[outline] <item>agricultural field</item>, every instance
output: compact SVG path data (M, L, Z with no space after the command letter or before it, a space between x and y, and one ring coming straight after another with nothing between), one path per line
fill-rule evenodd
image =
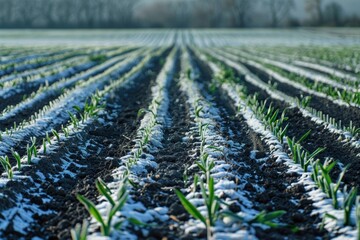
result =
M0 31L0 239L243 239L360 239L360 29L315 29L288 30L235 30L57 31Z

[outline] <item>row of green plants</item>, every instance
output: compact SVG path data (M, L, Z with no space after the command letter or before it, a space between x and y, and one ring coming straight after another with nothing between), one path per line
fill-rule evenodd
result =
M323 112L310 107L307 107L306 109L315 116L322 120L324 122L330 124L337 129L343 131L341 132L346 132L350 133L352 137L357 138L355 139L359 138L360 128L354 125L353 122L354 121L350 121L348 125L343 124L341 120L337 121L335 118L331 117L327 114L324 114Z
M324 114L322 111L309 107L311 100L311 96L302 96L299 98L295 97L294 100L296 104L298 107L307 111L311 114L317 117L327 124L331 124L334 127L342 132L346 133L348 132L352 135L350 136L357 138L360 131L360 128L354 125L352 121L349 122L348 125L342 124L341 120L337 121L336 119L331 117L327 114ZM272 88L275 92L276 90L277 92L276 87L277 82L276 82L272 84L270 79L269 83L271 89ZM212 58L210 58L214 61L218 61L216 59ZM342 139L342 136L340 136L340 139ZM288 74L286 73L284 72L284 74ZM280 71L282 71L281 68Z
M63 89L57 86L67 83L69 79L67 78L61 80L56 82L56 84L51 87L52 90L63 95L69 94L72 91L77 88L89 85L90 84L100 80L101 78L105 77L110 74L117 69L122 65L124 64L124 61L120 61L120 62L111 67L107 69L103 72L93 77L86 81L79 81L71 84L69 88ZM30 104L35 98L36 97L41 96L41 94L46 94L46 92L50 89L49 85L45 83L45 85L41 86L38 90L33 92L29 95L24 95L23 97L23 101L16 105L7 106L2 112L1 114L5 116L8 113L17 108L21 107L25 104ZM86 71L82 73L82 74L86 75L92 71L94 69L90 69ZM21 127L26 125L26 122L21 122L18 127L22 128ZM118 53L118 51L114 53L114 54ZM61 96L57 99L59 99L63 96ZM32 117L36 119L36 116ZM46 110L44 107L44 111ZM55 99L53 102L56 101Z
M75 130L79 129L80 123L83 123L90 118L95 118L105 105L101 104L101 98L108 92L116 87L132 75L141 69L144 65L148 63L150 56L146 57L143 61L124 76L118 80L113 82L103 90L100 92L97 91L89 100L86 100L83 109L79 106L74 106L75 113L68 111L70 121L69 125L60 127L66 139L70 135L71 129ZM36 138L32 136L31 140L31 144L27 144L26 151L26 155L27 163L30 164L33 157L37 157ZM4 170L7 174L8 178L12 179L14 175L10 160L8 156L0 156L0 162ZM48 132L45 133L45 138L42 139L42 150L44 154L46 154L47 148L47 143L51 146L51 139ZM12 150L12 155L17 163L18 170L22 169L21 168L21 157L16 151ZM13 132L19 130L23 128L25 124L21 124L17 127L14 123L14 128L6 131L7 136L12 136ZM57 130L53 129L52 128L51 132L56 139L60 142L60 135ZM163 51L163 49L158 51L155 55L161 54ZM34 118L33 122L38 117L31 116ZM0 140L2 140L1 134L0 136Z
M273 59L281 62L285 62L292 63L290 62L299 60L298 55L297 58L289 58L289 56L285 56L285 57L278 54L278 52L275 56L272 52L271 54L265 53L261 51L256 51L250 50L249 53L254 54L255 54L260 57L263 57ZM351 80L341 77L337 76L334 74L329 74L328 77L329 78L334 81L338 83L347 85L357 88L360 86L360 82Z
M321 111L313 108L309 106L311 100L311 96L301 96L301 98L295 98L296 102L297 105L302 108L307 110L315 116L319 118L324 122L330 124L337 129L338 129L344 132L350 132L353 137L357 137L360 132L360 128L356 126L355 127L352 121L350 121L347 126L341 122L341 120L337 121L336 119L331 117L327 114L325 114ZM278 68L271 65L268 65L267 67L281 74L281 71L284 75L288 75L289 79L293 79L300 78L305 79L305 78L292 73L289 74L285 72ZM337 91L338 95L334 94L336 96L344 95L358 96L359 100L358 100L360 103L360 93L356 92L349 93L344 90L342 91ZM327 85L326 87L330 89L331 87ZM350 101L346 103L350 104ZM344 98L341 100L345 101ZM309 80L304 80L307 81L311 81Z
M240 90L239 95L246 101L246 105L251 108L257 118L261 120L266 128L274 134L281 144L284 144L285 136L287 145L291 153L292 158L295 163L300 165L305 172L311 172L311 177L317 186L331 199L334 209L342 209L344 214L344 226L354 225L351 222L351 213L354 207L356 207L356 225L359 226L360 222L359 208L360 197L356 195L358 191L356 187L350 189L346 186L343 186L342 180L349 166L346 166L339 175L337 181L334 181L331 176L331 170L337 165L337 161L333 161L327 160L323 163L315 157L326 149L324 148L318 148L313 152L307 151L301 144L311 133L310 131L306 132L303 136L298 139L286 137L286 133L288 126L286 123L286 110L279 115L279 110L272 106L272 103L268 103L267 101L259 101L256 95L250 96L245 99L246 94ZM336 217L326 213L326 217L330 217L336 219ZM342 198L342 206L339 205L339 198ZM231 71L227 67L224 71ZM341 189L342 195L338 194Z
M344 209L344 226L350 225L350 214L355 204L358 189L355 186L348 191L348 187L344 185L342 192L344 197L343 206L339 207L339 195L338 193L342 184L342 180L349 166L345 167L340 174L337 181L332 180L331 174L331 170L335 167L338 162L337 161L327 160L323 163L315 157L326 149L324 148L318 147L313 153L308 151L300 144L310 135L311 131L308 131L296 141L295 137L291 138L287 137L287 145L290 150L292 158L295 163L300 165L304 172L311 172L311 177L316 184L332 201L334 209ZM250 101L246 101L257 117L263 121L266 128L272 132L280 142L282 142L286 133L283 135L279 135L277 129L270 127L280 121L281 121L280 126L283 126L286 122L286 118L283 117L285 112L285 110L280 118L276 118L278 111L270 105L266 110L266 102L257 101L256 97L252 97ZM287 127L283 128L286 130Z
M55 75L67 69L68 68L81 64L85 63L85 58L83 57L78 57L80 58L71 59L60 63L53 66L47 66L43 69L38 73L32 74L30 73L27 75L16 77L9 81L7 81L0 83L0 89L12 88L22 83L27 83L40 78L44 78L53 75Z
M66 127L62 126L62 132L66 138L70 135L72 129L74 131L79 129L81 123L83 123L91 118L96 118L100 111L104 109L104 104L101 104L101 98L98 92L89 99L85 103L84 109L78 106L74 106L75 111L76 109L77 114L75 114L68 112L70 118L70 122ZM31 166L33 158L38 157L38 153L37 144L38 142L36 137L30 137L30 144L27 144L26 149L26 154L23 158L16 150L12 149L11 154L16 163L17 170L20 171L22 167L22 159L26 159L26 163ZM60 134L57 130L53 129L51 131L52 136L50 136L49 132L46 132L45 136L42 140L41 149L41 153L45 155L49 146L53 145L52 139L56 139L60 143ZM0 156L0 162L9 179L13 179L14 175L14 170L11 164L10 159L7 155L3 156Z
M206 211L205 213L202 213L181 191L176 189L175 191L180 201L188 213L196 219L202 222L206 229L208 239L213 239L214 235L213 228L216 224L217 221L225 220L223 218L231 218L233 222L250 225L256 223L264 224L271 227L280 227L286 225L276 222L277 219L286 213L285 211L274 211L268 213L264 211L258 214L249 220L248 220L229 210L228 204L219 198L215 192L215 188L216 180L211 176L211 172L215 166L213 158L209 155L208 150L223 153L221 147L217 146L206 145L207 141L207 131L215 128L209 123L204 121L204 112L211 104L199 97L192 105L195 117L194 120L198 127L197 135L198 135L200 143L199 152L199 156L196 164L201 174L194 174L193 178L192 189L194 193L193 196L196 196L196 192L200 191ZM195 86L194 79L190 78L192 69L189 69L185 75L183 72L181 81L184 81L184 84L190 84ZM229 72L223 72L223 74L217 78L220 82L226 81Z
M307 78L308 77L301 76L295 73L290 73L285 71L278 67L274 66L270 64L262 64L267 68L272 70L287 78L292 80L314 91L323 93L330 98L336 100L341 100L348 104L353 104L360 105L360 92L356 91L350 91L343 89L339 89L333 86L318 81L314 81ZM358 89L358 86L354 86L353 85L354 89ZM360 84L360 82L356 82L355 85Z
M291 57L295 60L300 58L306 60L310 60L317 63L322 64L333 66L334 64L337 68L349 70L349 66L355 73L360 61L360 55L358 49L351 46L349 47L320 47L318 46L314 47L310 46L294 47L286 47L282 46L276 48L272 47L265 50L276 54L280 53L285 54ZM258 50L264 51L263 48Z
M0 83L0 88L10 88L15 86L21 83L30 82L53 75L57 74L69 68L83 64L89 62L89 56L85 56L87 52L81 51L78 56L73 57L64 59L59 61L52 65L42 67L38 69L34 70L28 70L13 78L11 80ZM129 48L120 48L115 51L107 52L104 56L104 54L94 52L90 52L91 56L96 59L97 57L106 56L107 58L111 58L111 56L115 56L123 51ZM46 81L44 85L47 85ZM67 79L61 80L63 81Z
M119 231L125 221L131 224L142 226L147 225L134 218L121 216L120 212L126 203L129 195L129 187L137 187L135 183L130 178L131 170L133 166L137 164L141 156L149 145L151 138L153 128L158 124L163 124L158 121L158 115L159 109L164 101L163 96L163 92L166 86L162 86L166 81L162 83L162 79L159 79L159 88L148 108L149 109L139 109L137 117L137 121L142 117L146 119L146 123L141 125L142 126L138 129L136 143L131 157L127 159L127 162L125 163L126 169L120 179L118 180L119 184L116 196L114 194L100 178L95 183L100 195L104 197L107 206L107 210L105 216L100 213L100 209L93 202L82 195L77 194L77 198L85 207L96 222L100 225L101 235L104 236L110 236L115 231ZM85 240L88 236L88 229L89 225L88 221L84 220L83 224L77 224L75 228L71 230L71 235L73 240ZM175 57L176 52L172 51L168 58L169 60ZM168 69L163 68L162 72L165 73L159 77L168 77L166 72ZM154 56L158 57L163 53L164 49L158 51Z
M110 203L107 216L103 218L92 202L83 196L77 194L77 197L81 203L83 203L95 220L99 222L101 227L101 231L103 235L109 235L112 229L118 229L124 221L118 221L113 225L113 219L118 212L119 212L126 202L128 194L126 190L127 183L131 182L128 178L128 170L121 180L117 196L113 197L111 191L100 178L97 180L96 185L101 195L103 195ZM99 112L103 109L104 105L101 104L101 99L107 92L111 91L144 67L149 61L152 56L149 56L141 62L138 66L133 68L130 72L118 80L114 81L102 91L97 93L88 101L86 101L84 107L75 106L74 109L76 113L68 112L70 119L69 126L61 128L66 138L70 134L71 129L75 130L77 129L90 118L96 117ZM73 239L86 239L87 237L89 223L85 220L82 225L77 225L71 232ZM32 139L32 143L28 148L28 159L30 159L37 154L37 150L35 146L36 139ZM46 143L51 143L48 133L43 141L42 151L46 154ZM127 221L132 222L130 223L141 225L142 223L136 219L128 218ZM60 135L56 130L51 131L58 141L60 140ZM162 53L164 49L163 49L156 52L157 56ZM18 153L13 152L13 155L17 154L16 159L21 159Z
M31 116L29 120L24 120L16 126L15 122L13 128L7 129L2 134L0 131L0 141L2 141L5 133L10 138L14 135L12 134L22 130L28 126L32 124L36 124L37 120L42 118L46 113L55 107L61 101L68 98L73 91L82 87L85 87L97 82L102 78L110 74L118 68L124 63L122 62L116 64L102 73L84 82L81 82L75 85L74 88L65 90L58 98L52 101L47 105L45 106L39 111L35 113ZM112 80L109 85L105 86L104 90L101 91L101 95L105 95L104 94L123 82L129 77L133 75L137 72L141 70L142 67L148 63L150 56L148 56L141 61L138 65L134 67L128 72L124 76L117 80ZM157 54L162 51L164 50L158 50Z
M16 67L18 66L29 65L33 65L37 66L37 65L41 66L49 63L53 63L58 60L67 59L72 57L76 57L78 55L87 53L83 50L68 50L67 52L50 56L43 56L38 58L34 58L23 61L19 63L13 63L5 64L0 66L0 70L7 71L11 71L12 75L13 74L17 72L14 72Z

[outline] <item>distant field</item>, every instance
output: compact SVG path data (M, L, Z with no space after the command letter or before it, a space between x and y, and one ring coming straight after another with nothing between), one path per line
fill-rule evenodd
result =
M275 30L104 30L38 31L0 30L0 239L81 239L86 235L91 239L105 235L113 239L360 239L360 199L358 190L360 183L360 29L322 29Z

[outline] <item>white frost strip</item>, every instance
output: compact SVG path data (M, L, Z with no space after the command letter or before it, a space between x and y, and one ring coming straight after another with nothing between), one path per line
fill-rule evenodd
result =
M78 56L75 56L65 60L58 61L51 65L48 65L35 69L28 70L17 74L13 74L9 76L5 76L2 78L0 78L0 82L5 84L3 86L10 86L20 82L26 77L26 81L33 81L33 80L43 76L53 75L54 71L58 73L59 72L58 68L62 66L67 65L74 66L75 64L80 65L78 64L86 61L89 62L89 56L99 54L106 52L106 55L115 51L108 52L108 49L101 49L95 50L97 49L91 49L91 51L86 51ZM124 50L125 51L130 48L120 48L116 51Z
M358 91L351 86L343 84L338 83L324 75L320 74L307 70L288 64L273 60L259 57L250 54L244 53L246 52L235 50L237 49L233 49L231 50L235 52L238 54L247 58L253 59L261 62L273 65L286 70L297 74L314 80L315 81L324 83L337 88L353 92L354 92ZM229 53L230 55L235 56L234 53Z
M311 89L299 83L293 81L272 70L267 68L260 64L254 61L246 59L247 58L238 57L235 59L242 61L246 62L246 63L259 69L263 71L280 82L287 84L299 89L304 92L308 93L308 94L317 96L321 98L325 98L330 101L340 106L348 107L349 105L349 104L340 99L335 99L321 92L318 92ZM350 103L350 105L355 107L360 107L359 105L352 103ZM224 53L225 56L229 56L228 54Z
M78 106L83 109L85 101L89 95L94 93L99 90L101 90L113 79L118 77L124 71L121 69L115 69L111 76L109 75L105 75L99 79L95 78L84 83L78 87L60 96L57 100L52 102L37 114L36 115L36 119L21 128L19 128L10 135L12 136L7 136L6 133L1 133L4 139L0 143L0 155L3 155L11 149L17 143L25 137L30 135L37 136L42 135L45 131L49 130L55 125L63 123L69 117L67 111L74 112L73 106ZM136 65L139 62L140 58L129 60L127 67ZM121 67L125 69L125 66Z
M57 62L52 65L46 66L36 69L34 69L17 74L13 74L9 76L6 76L0 79L0 82L4 84L5 87L10 87L15 81L15 83L20 81L25 78L28 80L29 78L33 78L33 76L40 75L48 75L55 71L58 72L59 67L61 69L65 65L75 65L75 62L83 62L83 61L88 59L88 57L80 56L72 58L62 61Z
M1 214L6 219L0 222L0 229L6 229L11 223L14 228L14 231L25 235L30 229L31 224L35 221L34 214L39 215L47 215L55 212L48 210L47 211L41 210L41 206L30 201L32 200L20 194L16 194L16 199L11 203L15 205L1 212ZM11 181L7 178L5 173L0 176L0 186L1 188L5 187L8 182L25 182L28 189L27 192L27 196L40 197L43 203L51 202L53 198L47 194L45 190L29 176L23 175L21 171L14 171L14 177ZM60 141L59 143L55 137L52 137L51 142L53 144L46 143L47 150L47 154L49 154L57 152L60 146L62 141L68 140L72 138L76 138L86 125L93 122L91 118L83 123L80 123L77 129L73 128L72 125L68 127L70 134L67 138L64 133L59 133ZM66 157L62 160L63 164L59 167L62 169L58 171L56 175L52 176L53 181L56 182L65 177L74 177L76 174L68 170L69 164L66 164L71 160ZM43 147L38 148L38 158L32 157L32 163L34 164L38 163L44 157L43 152ZM30 167L34 165L27 165L26 156L22 158L22 167ZM39 168L37 175L45 181L45 176ZM79 167L87 167L74 163L72 159L72 163ZM0 198L7 198L7 196L1 193ZM0 236L4 237L2 232L0 230Z
M91 81L95 81L105 76L111 72L121 68L124 72L130 67L129 63L135 58L137 54L131 54L129 55L122 56L112 59L112 60L101 65L79 76L74 77L60 82L48 88L40 89L38 93L22 102L10 108L6 108L0 116L0 120L4 120L10 117L12 117L24 110L29 108L36 103L44 100L48 97L59 92L59 89L66 89L81 80L83 85L84 81L97 74L100 74L94 77ZM126 58L126 60L122 59ZM104 73L100 73L104 71Z
M293 107L298 107L304 117L311 117L311 120L316 124L325 126L330 132L338 134L342 136L346 139L343 143L350 142L351 146L358 148L360 147L360 140L353 137L351 133L335 126L331 122L327 122L313 114L310 108L305 109L300 106L296 105L296 100L293 98L277 90L272 88L267 84L262 81L255 75L250 71L240 64L232 61L228 59L214 53L208 52L211 55L222 61L228 65L232 67L241 73L245 75L245 80L267 92L273 99L277 99L286 103ZM274 73L272 76L276 78L280 81L283 80L285 81L285 78ZM209 66L213 69L220 69L213 62L208 62ZM201 59L205 61L206 57L202 54L198 53ZM339 104L339 106L343 106L339 101L332 101ZM270 75L271 71L266 70ZM308 90L308 93L311 93L311 90ZM304 87L300 88L305 91ZM320 93L316 93L320 96ZM263 70L266 71L265 67Z
M281 101L286 101L286 99L292 99L292 98L281 92L273 89L266 83L262 81L255 75L245 67L244 66L229 59L213 52L209 51L208 52L208 53L221 61L222 61L229 66L235 69L242 74L245 75L245 80L254 85L266 91L272 98L277 99ZM292 106L296 106L294 101L290 101ZM204 60L205 56L200 56L200 58Z
M264 52L263 53L262 49L256 50L252 50L247 49L248 52L252 53L269 58L283 62L288 62L297 65L297 66L310 68L326 73L333 75L337 77L345 79L354 82L360 81L359 80L355 75L344 72L340 70L335 69L328 64L324 66L318 63L319 59L312 59L308 60L306 57L297 55L296 58L292 56L277 53L276 55L272 53ZM303 59L304 60L299 60L299 59Z
M215 166L210 175L215 178L215 194L218 196L226 196L225 202L229 204L236 203L241 206L241 211L238 215L248 220L254 218L259 212L253 209L253 204L246 196L246 191L243 189L247 182L247 176L239 176L236 171L232 171L232 166L224 160L224 155L230 163L236 161L230 158L235 157L237 151L241 150L241 145L230 140L229 141L223 138L216 128L222 121L219 110L213 106L214 104L204 98L200 92L199 85L185 76L186 71L190 69L192 73L190 77L193 79L197 78L198 69L191 60L187 51L183 54L182 65L182 77L180 83L180 89L187 95L190 108L191 116L195 121L195 127L191 128L190 136L199 136L199 127L205 124L209 124L204 134L205 140L205 144L204 148L206 153L209 154L209 161L215 162ZM218 220L214 228L214 235L216 239L256 239L253 229L245 223L228 223ZM202 214L206 215L206 209L201 198L201 194L193 193L187 188L187 192L191 192L187 197L189 201L196 205ZM185 233L195 232L204 227L203 223L198 220L192 219L185 223ZM199 117L195 117L196 106L203 108ZM260 192L265 190L257 185L253 187ZM221 150L221 153L213 149L213 145ZM190 168L197 168L197 164L193 164ZM195 144L200 145L201 141ZM203 173L198 172L204 177Z
M11 223L13 222L14 230L25 235L31 225L36 220L33 218L33 214L42 215L50 214L54 212L41 210L39 204L31 203L29 199L19 194L17 194L14 206L0 213L5 217L5 220L0 222L0 229L5 229ZM132 84L133 80L139 76L149 65L151 57L147 57L140 65L123 77L112 83L110 87L106 88L98 94L103 97L109 96L113 92L121 86L127 86ZM64 133L59 133L60 144L54 136L51 140L51 145L46 141L47 154L56 153L61 145L61 142L66 141L72 138L81 138L81 132L88 125L92 124L93 120L89 119L82 123L79 124L78 128L74 128L70 123L67 128L68 128L70 134L67 138ZM43 202L51 202L52 197L45 192L43 188L38 184L35 184L29 176L22 175L20 171L15 171L13 181L22 181L26 180L30 185L28 192L30 196L36 196L41 197ZM65 157L61 159L62 161L61 170L51 177L52 181L56 182L59 181L65 177L75 177L77 174L68 169L71 163L80 168L87 166L76 164L69 154L65 154ZM38 158L33 157L31 162L35 164L42 160L43 154L44 153L43 146L38 148ZM5 174L0 175L0 187L4 187L10 180L6 178ZM40 168L37 172L39 177L45 180L44 173L43 174ZM22 160L22 167L28 166L27 165L26 155ZM87 157L87 153L85 149L81 151L82 157ZM92 145L90 140L86 140L85 145L86 146ZM0 195L0 197L7 197L4 195ZM103 121L100 116L99 121Z
M137 136L135 142L142 138L143 133L142 128L151 127L151 131L149 135L150 142L145 147L149 153L143 153L139 159L130 167L129 178L141 186L148 182L154 181L147 178L147 167L155 168L158 167L152 154L159 148L161 148L161 143L163 139L163 133L164 129L168 123L169 96L168 89L175 73L176 55L176 49L174 49L167 59L163 68L157 77L155 86L151 88L152 94L152 102L149 108L156 114L156 120L151 112L145 114L137 131ZM149 223L157 219L160 221L167 221L169 218L167 214L168 208L162 208L148 209L140 202L134 201L131 197L131 190L129 189L130 194L127 202L120 212L119 211L113 219L113 224L124 218L133 217L145 223ZM108 184L108 187L113 190L113 198L116 199L117 190L124 174L127 170L126 166L140 148L139 144L136 144L132 150L126 155L118 159L122 164L122 166L114 170L112 174L114 181ZM136 236L124 231L120 232L114 230L111 236L112 239L118 239L122 238L129 239L136 239ZM100 197L100 203L97 207L105 219L107 215L107 210L110 206L109 202L105 201L105 197ZM92 223L90 239L98 239L100 233L94 232L94 228L99 225L93 218ZM125 222L123 227L126 227L128 223Z
M359 81L360 80L356 77L352 75L335 69L325 66L320 65L318 64L306 62L298 60L294 61L293 63L296 65L311 68L317 70L333 75L337 77L342 78L355 82Z
M343 227L344 220L343 215L344 215L342 210L335 210L332 205L331 200L322 192L317 187L315 183L310 176L310 172L304 172L300 165L294 163L284 151L282 146L273 133L266 129L263 123L255 117L253 112L241 98L239 93L242 89L237 85L225 83L222 87L234 101L236 106L240 110L240 114L244 117L248 124L248 126L261 135L262 135L266 143L270 146L271 154L279 161L285 164L289 167L286 171L291 172L296 172L301 176L299 184L302 184L305 188L309 197L314 203L315 210L314 210L313 214L319 214L322 218L327 213L337 216L338 220L327 219L326 221L325 228L329 231L341 235L342 239L355 239L355 233L351 227ZM342 194L339 192L339 205L341 205L343 198ZM355 222L355 210L353 208L352 221ZM216 67L211 69L215 72L219 70Z
M68 68L62 71L58 71L57 73L49 73L52 74L48 76L36 75L31 77L31 79L26 81L26 86L36 86L43 85L47 86L52 84L58 81L63 78L66 78L77 73L82 72L80 76L75 76L71 79L76 79L78 80L83 77L90 77L94 75L115 64L116 62L130 54L131 56L131 53L124 55L119 56L109 60L107 63L94 67L97 63L93 61L83 61L85 63ZM0 91L0 95L3 99L8 98L18 93L23 91L24 87L24 82L17 83L18 77L15 81L7 82L7 86L9 83L11 87L4 88Z
M266 130L262 122L257 119L255 115L240 97L236 90L236 86L225 84L222 86L226 92L227 91L229 95L234 101L237 107L239 107L241 115L245 118L249 126L256 132L262 135L265 141L270 147L272 151L272 155L276 157L278 161L282 162L289 167L287 171L290 172L297 172L301 177L299 183L303 185L310 199L314 202L313 205L315 209L312 214L318 214L323 218L326 212L337 217L337 221L330 219L326 220L325 228L329 231L336 234L340 239L355 239L355 233L351 227L343 227L344 217L343 210L336 210L333 208L331 200L317 187L314 181L310 178L311 172L304 172L300 165L294 163L284 151L282 145L270 131ZM338 198L340 206L343 201L343 196L340 192ZM353 209L352 222L355 223L355 209Z
M33 68L38 68L52 64L62 60L80 55L82 55L82 53L77 51L69 51L69 52L59 55L46 57L46 58L28 60L18 65L13 66L12 65L11 70L4 68L8 65L2 66L1 65L0 75L2 78L2 76L10 74L14 72L21 72L29 70Z

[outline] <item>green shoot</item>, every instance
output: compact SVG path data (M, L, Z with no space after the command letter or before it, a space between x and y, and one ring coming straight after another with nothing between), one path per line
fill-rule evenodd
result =
M206 227L207 233L208 238L211 238L213 234L211 229L215 224L216 220L220 217L220 202L215 194L214 179L210 177L207 184L208 188L207 190L204 182L200 179L200 186L203 200L207 210L207 215L203 216L197 208L188 200L186 198L179 190L175 189L175 192L186 211L196 219L201 221ZM199 179L199 178L196 178L196 182ZM196 189L196 185L194 188Z
M50 133L46 132L46 140L51 146L51 140L49 136L49 134Z
M21 158L18 152L17 152L12 149L11 152L12 150L12 155L15 159L17 163L17 167L19 171L21 168Z
M350 217L351 211L355 204L358 190L354 186L348 193L347 190L347 186L345 186L343 190L344 198L343 206L344 212L344 225L346 226L350 225Z
M72 240L85 240L87 239L88 231L89 224L87 220L83 220L83 221L82 225L78 223L73 230L72 228L71 230L71 234Z
M320 226L320 230L323 231L324 229L325 223L327 218L335 220L336 220L338 219L334 216L328 213L325 213L323 217L322 222Z
M46 154L47 149L46 146L46 138L43 138L43 145L42 143L43 147L43 154Z
M279 218L285 214L286 214L286 211L282 210L277 210L279 211L275 211L267 213L264 211L263 211L256 215L253 219L249 221L250 224L254 223L258 223L266 225L271 227L272 228L276 228L284 225L274 222L275 219Z
M2 157L4 156L0 156L0 163L5 171L6 171L9 179L12 179L13 177L13 172L8 156Z
M55 129L53 129L51 130L53 134L56 138L59 143L60 141L60 137L58 133ZM51 144L51 140L49 143ZM63 130L64 132L64 129Z
M101 229L102 236L110 236L112 228L119 229L124 221L120 221L112 225L113 218L117 212L121 210L121 209L125 204L127 200L128 195L126 187L127 187L127 178L124 178L121 183L117 195L117 199L112 198L110 189L106 185L99 177L96 182L96 186L101 195L105 197L110 204L110 207L106 219L103 219L99 211L94 204L89 200L83 196L77 193L77 199L81 202L100 225Z

